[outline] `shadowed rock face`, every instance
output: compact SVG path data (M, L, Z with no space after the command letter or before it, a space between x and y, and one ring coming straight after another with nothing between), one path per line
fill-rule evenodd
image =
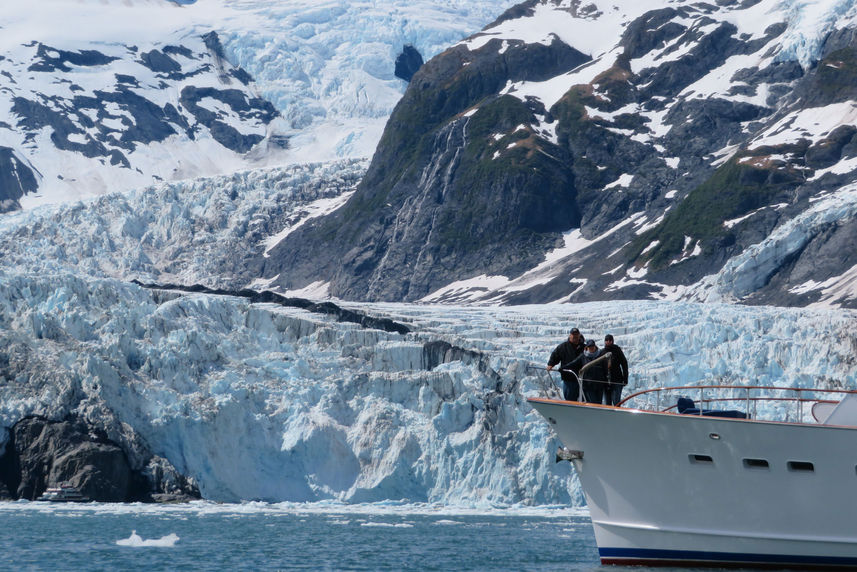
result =
M394 75L406 81L410 81L414 75L424 63L422 56L419 52L413 45L408 44L403 47L403 52L396 58L395 65Z
M0 213L11 211L20 208L19 200L24 194L37 191L38 183L35 174L28 166L17 157L13 150L7 147L0 147Z
M519 43L501 52L495 40L479 51L457 46L424 65L414 76L405 95L391 117L371 165L355 196L333 216L306 225L270 253L264 273L274 275L283 270L281 285L288 287L308 276L331 273L335 292L346 297L376 299L415 299L467 272L492 274L523 271L557 243L558 231L580 223L569 159L564 150L540 138L528 126L544 108L496 93L509 81L543 80L578 66L589 58L558 40L548 45ZM497 150L515 147L508 160L494 161ZM478 104L479 112L471 117L468 111Z
M3 482L0 497L35 500L49 487L67 483L79 489L83 495L94 501L111 502L189 500L199 497L199 491L162 459L156 457L142 470L134 470L121 447L107 438L105 432L89 427L77 419L55 422L39 417L32 417L19 421L10 431L10 439L0 460L0 478Z
M824 38L817 65L803 67L796 59L771 57L790 39L788 16L750 34L734 20L759 2L677 3L638 16L605 42L595 61L553 35L528 44L516 38L521 26L505 37L504 24L555 9L558 20L570 13L583 21L600 17L596 6L529 0L507 11L493 26L423 64L391 116L366 175L354 196L338 211L308 223L283 240L262 263L264 276L285 290L325 281L332 296L364 300L413 301L457 281L492 276L520 282L497 294L490 287L472 286L493 302L531 303L671 296L682 287L697 284L810 208L819 197L854 181L857 135L845 116L840 127L810 134L796 127L779 141L770 134L785 132L825 106L840 106L854 99L857 74L857 42L854 30L838 30ZM795 286L842 278L854 262L844 256L821 262L805 251L794 253L751 290L730 294L741 301L800 305L819 300L819 291L806 294ZM825 253L844 243L853 224L844 219L836 232L816 227L810 234ZM538 267L574 228L590 242L545 268ZM839 303L855 306L857 298L843 297ZM446 294L432 300L458 301Z

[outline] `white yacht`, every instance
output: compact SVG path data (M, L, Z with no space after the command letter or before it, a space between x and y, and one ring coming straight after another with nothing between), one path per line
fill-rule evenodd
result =
M547 419L564 445L557 457L570 460L576 469L590 512L602 564L778 567L857 567L857 392L764 387L705 386L651 389L630 395L617 407L539 398L527 400Z
M58 487L48 487L43 494L35 500L37 501L60 502L90 502L90 499L84 496L77 488L65 483L61 483Z

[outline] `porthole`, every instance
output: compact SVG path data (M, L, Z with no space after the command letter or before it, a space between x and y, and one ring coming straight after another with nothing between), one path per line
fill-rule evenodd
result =
M814 467L813 463L804 461L789 461L787 464L789 470L796 472L814 472Z
M690 454L689 457L691 463L700 464L713 464L713 459L710 455L696 454Z
M769 469L769 462L764 459L758 459L747 458L743 459L744 468L757 469Z

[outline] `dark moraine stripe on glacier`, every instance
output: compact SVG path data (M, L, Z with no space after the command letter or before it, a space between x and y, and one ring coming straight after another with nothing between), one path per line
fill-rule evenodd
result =
M410 333L411 328L405 325L386 318L373 317L363 313L345 309L331 302L324 302L318 303L306 299L283 296L270 291L258 291L247 289L237 290L215 289L200 285L194 285L188 286L172 284L146 284L134 279L133 283L145 288L209 294L233 296L245 298L254 303L275 303L283 306L300 308L313 312L334 316L340 322L356 323L364 327L402 334Z

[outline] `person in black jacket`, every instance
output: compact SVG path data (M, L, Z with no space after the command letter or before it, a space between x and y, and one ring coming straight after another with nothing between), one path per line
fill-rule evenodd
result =
M584 339L577 328L572 328L566 341L558 345L552 353L548 361L547 370L550 371L559 363L563 382L563 395L565 400L570 401L577 401L579 398L579 385L576 375L580 368L579 364L575 370L567 366L583 353L584 347ZM572 369L573 373L568 370Z
M621 347L615 344L612 334L606 334L604 341L604 347L602 351L612 353L610 379L611 383L607 392L607 404L616 406L621 399L622 389L628 384L628 362Z
M604 350L598 350L595 340L591 339L585 343L584 352L571 363L569 367L578 371L581 378L586 402L601 404L608 392L608 365L611 355L602 360L598 359L606 355ZM597 362L588 367L585 367L592 362Z

